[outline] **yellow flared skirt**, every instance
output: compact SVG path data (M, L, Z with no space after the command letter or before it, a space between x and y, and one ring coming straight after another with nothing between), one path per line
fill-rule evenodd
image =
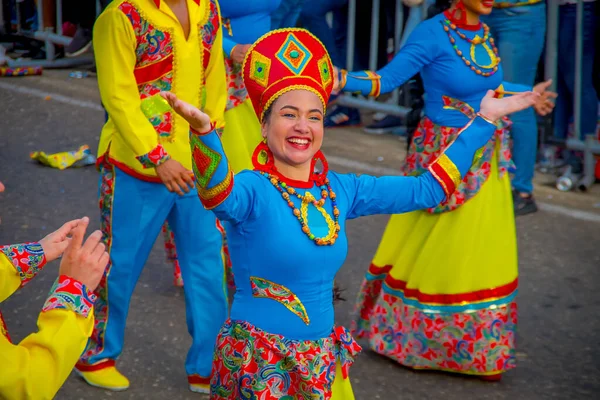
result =
M252 155L255 149L262 139L260 124L258 119L252 106L251 101L248 99L236 107L225 112L225 128L221 138L224 149L232 169L236 173L246 169L253 170L252 159Z
M332 386L332 393L331 400L354 400L354 396L349 376L348 378L344 378L342 372L339 362L336 369L336 377Z
M492 159L492 170L487 182L483 184L479 193L456 210L439 214L432 214L422 211L392 216L387 226L382 240L372 263L378 266L391 265L390 275L396 280L406 282L406 288L418 289L420 293L433 294L460 294L498 287L514 281L517 277L517 253L515 221L509 175L499 177L497 159L494 155Z
M503 372L515 366L514 343L517 319L516 297L518 281L516 231L509 174L499 177L497 157L493 156L491 162L491 173L477 195L455 210L437 214L420 211L392 216L361 288L358 303L359 314L355 322L354 335L358 338L367 338L372 349L406 366L418 369L433 369L480 375L491 375Z

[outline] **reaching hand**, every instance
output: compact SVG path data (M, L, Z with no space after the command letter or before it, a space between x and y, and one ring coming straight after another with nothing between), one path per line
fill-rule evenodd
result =
M102 235L100 231L93 232L83 244L83 240L89 223L89 218L85 217L79 221L78 225L73 229L72 238L64 253L59 270L59 274L68 276L79 281L87 286L88 290L95 290L99 284L109 260L109 255L105 250L105 245L101 243Z
M232 50L230 56L232 60L236 63L243 63L245 57L251 45L249 44L237 44Z
M51 233L39 241L39 242L43 249L47 261L50 262L61 256L69 244L71 240L69 236L82 220L73 220L66 223L57 230Z
M553 80L549 79L534 86L533 91L540 94L540 98L536 102L534 105L534 108L539 115L543 116L547 115L552 112L554 107L554 102L550 100L558 97L558 94L554 92L548 91L547 89L551 84Z
M194 186L193 172L185 168L182 164L175 160L170 159L155 168L157 175L170 192L175 192L180 195L184 195L184 193L188 193Z
M480 113L487 118L493 121L496 121L503 117L512 113L520 111L532 106L539 100L541 94L533 92L523 92L512 96L504 97L499 99L495 98L495 92L490 89L480 103Z
M332 94L336 95L340 93L341 90L339 76L339 68L335 66L333 66L333 85Z
M190 104L178 99L176 95L170 92L161 92L161 96L169 103L173 110L187 121L192 128L201 133L208 132L211 128L211 122L209 116Z

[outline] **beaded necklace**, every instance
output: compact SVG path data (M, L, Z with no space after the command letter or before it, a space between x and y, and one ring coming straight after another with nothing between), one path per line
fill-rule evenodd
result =
M448 19L443 21L443 29L447 34L451 44L456 53L470 69L478 75L488 77L497 72L499 64L501 60L498 55L498 51L494 43L494 39L490 37L489 28L486 24L483 24L484 34L483 39L478 36L470 40L465 34L459 31L457 26ZM475 46L482 45L490 58L491 64L482 66L477 63L475 57ZM464 57L463 52L458 47L455 40L450 31L453 30L460 38L471 44L470 51L471 61ZM491 71L485 72L475 66L476 65L486 69L491 69ZM491 50L487 44L488 40L492 48Z
M292 187L288 186L285 182L281 182L278 176L266 172L260 171L262 175L267 177L272 185L281 193L282 197L287 203L292 210L293 215L298 219L302 230L315 244L320 246L333 245L338 237L340 229L339 218L340 213L336 201L336 196L331 187L328 179L324 179L324 184L320 186L321 192L321 198L317 201L309 192L305 195L301 195ZM334 223L328 223L329 227L328 235L320 238L315 236L311 231L308 225L306 206L310 203L321 212L328 222L332 219L323 208L324 203L328 197L331 199L333 210ZM301 200L302 206L302 213L290 199L290 196L294 196Z

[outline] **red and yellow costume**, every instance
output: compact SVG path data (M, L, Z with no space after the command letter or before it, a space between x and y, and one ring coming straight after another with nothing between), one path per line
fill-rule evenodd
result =
M82 352L95 324L92 308L96 296L81 283L67 276L60 276L52 288L48 297L38 318L38 332L31 334L17 344L12 343L4 320L0 312L0 398L9 400L18 399L52 399L67 378ZM38 242L12 245L0 246L0 304L33 278L47 264L43 249Z

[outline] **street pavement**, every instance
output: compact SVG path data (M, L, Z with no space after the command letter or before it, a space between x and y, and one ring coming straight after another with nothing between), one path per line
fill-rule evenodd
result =
M552 187L553 177L537 176L536 192L543 209L537 213L517 219L520 273L517 368L507 373L500 383L488 383L475 379L435 372L413 372L365 349L350 371L356 399L449 399L600 399L600 184L585 193L561 193ZM94 229L99 227L97 203L97 171L92 167L61 171L40 165L28 159L30 152L40 150L50 153L76 149L85 143L95 152L104 118L94 77L74 79L68 77L68 71L45 71L42 77L0 79L0 180L6 184L6 192L0 196L0 244L37 240L60 226L65 220L89 215ZM126 335L125 350L117 365L131 380L131 388L126 392L112 393L87 386L73 374L58 394L56 399L206 399L187 390L184 361L190 341L186 326L183 290L172 285L172 273L159 239L150 257L132 299ZM373 173L395 173L403 158L406 143L395 136L371 136L354 128L328 130L323 148L333 169L344 172ZM337 306L336 321L349 326L359 285L376 249L387 220L387 216L375 216L349 222L348 231L350 248L347 261L337 278L348 300ZM36 317L57 274L57 262L47 267L35 280L1 305L12 337L18 341L36 329Z

